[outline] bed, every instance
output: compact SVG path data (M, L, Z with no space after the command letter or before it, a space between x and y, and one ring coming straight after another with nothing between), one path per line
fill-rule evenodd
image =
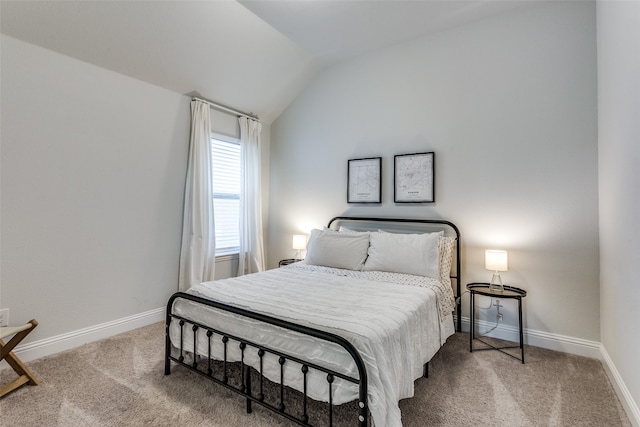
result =
M326 424L334 425L334 408L355 401L352 425L402 426L398 400L413 396L414 380L428 374L428 362L454 331L460 327L460 235L457 226L445 220L336 217L325 228L312 231L304 261L265 272L195 285L187 291L173 294L167 304L165 374L170 374L171 363L179 364L245 397L248 413L256 403L300 425L311 425L310 402L326 402ZM275 392L264 393L269 384L277 384ZM291 395L299 399L295 404L290 402Z

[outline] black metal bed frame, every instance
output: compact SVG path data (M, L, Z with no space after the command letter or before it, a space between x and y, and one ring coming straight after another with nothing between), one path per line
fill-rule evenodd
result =
M177 292L171 296L167 304L165 332L165 375L171 374L171 362L179 364L245 397L247 413L251 413L254 402L300 425L309 426L307 386L307 375L311 369L324 373L328 386L328 425L333 427L333 408L332 385L336 377L358 385L358 411L357 426L367 427L369 417L367 399L367 371L360 355L350 342L340 336L317 329L297 324L216 301L181 292ZM343 374L271 348L262 343L257 343L219 330L173 313L174 302L179 299L188 300L214 308L310 336L318 339L337 344L344 348L352 358L358 371L358 378ZM332 218L327 227L338 221L346 221L431 224L451 227L457 237L455 274L450 276L457 281L456 310L458 332L461 326L460 283L460 236L458 228L452 222L441 220L392 218L348 217ZM287 361L300 363L303 380L302 415L298 416L288 412L285 403L284 367ZM267 353L277 356L280 367L279 402L272 403L265 400L264 389L263 360ZM240 379L237 385L229 381L227 351L234 342L240 350ZM252 391L251 367L244 363L245 352L252 347L257 353L259 360L259 393ZM178 355L172 354L172 344L170 338L170 326L173 321L177 321L180 328L180 348L175 351ZM223 349L222 372L212 369L212 347L219 344ZM205 358L196 355L198 333L205 333L208 341L208 354ZM193 333L193 345L194 353L190 356L184 349L184 337L185 327L190 328ZM424 368L424 376L428 378L428 361Z

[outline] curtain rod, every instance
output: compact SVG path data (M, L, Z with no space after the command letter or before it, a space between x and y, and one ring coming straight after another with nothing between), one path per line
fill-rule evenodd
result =
M236 115L245 117L254 120L259 121L258 117L253 115L244 113L240 111L232 109L223 105L215 103L206 99L199 97L195 96L191 99L200 101L205 103L214 108L224 111L229 112Z

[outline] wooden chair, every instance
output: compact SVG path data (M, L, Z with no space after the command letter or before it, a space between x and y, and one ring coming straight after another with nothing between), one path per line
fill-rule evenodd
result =
M5 360L20 377L5 385L0 385L0 398L12 391L25 384L36 385L40 384L35 376L12 351L14 347L22 341L39 323L34 319L21 326L13 327L0 327L0 361ZM12 337L6 344L3 340L5 337Z

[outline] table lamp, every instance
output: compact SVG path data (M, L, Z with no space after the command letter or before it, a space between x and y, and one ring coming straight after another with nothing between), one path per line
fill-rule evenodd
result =
M296 249L295 259L300 259L300 256L301 250L305 250L307 241L307 236L305 235L293 235L292 243L292 247L295 251Z
M490 283L489 290L493 292L504 292L504 287L502 283L501 277L499 272L504 271L508 271L508 259L507 252L503 250L485 250L485 268L494 272Z

